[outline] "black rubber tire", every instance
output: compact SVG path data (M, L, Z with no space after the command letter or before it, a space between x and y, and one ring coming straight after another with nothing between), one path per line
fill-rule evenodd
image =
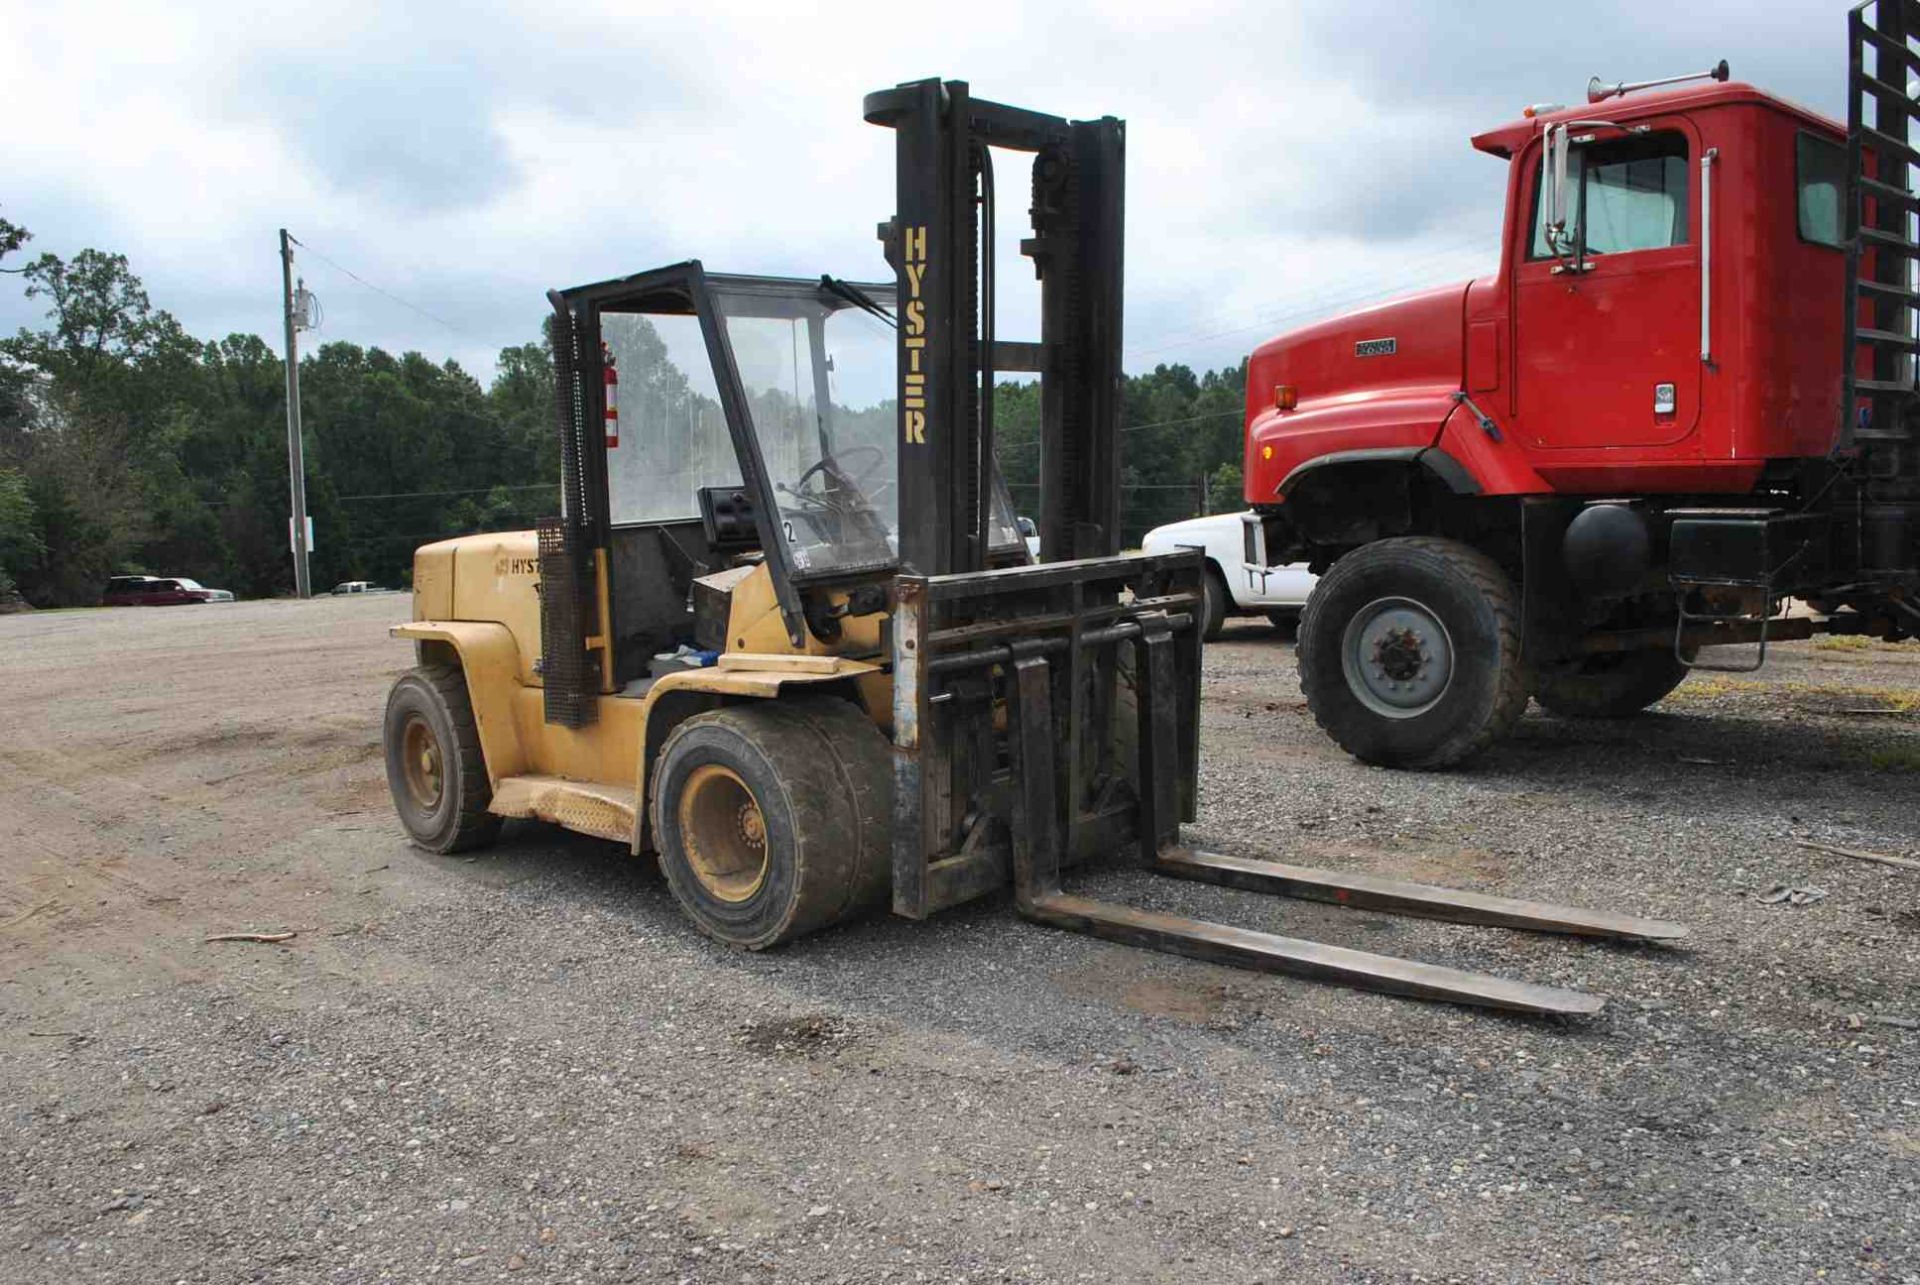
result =
M1291 634L1297 630L1302 616L1302 608L1279 608L1268 610L1265 614L1271 626L1278 631Z
M761 950L853 918L880 906L890 891L892 765L887 739L859 706L840 698L815 696L752 702L697 715L678 725L661 749L652 775L651 824L662 870L680 907L701 932L737 949ZM760 812L766 848L765 873L745 900L731 901L715 895L692 869L681 830L679 800L691 772L708 763L728 769L747 787Z
M1690 670L1667 648L1590 657L1584 660L1542 668L1534 677L1533 697L1547 710L1562 717L1619 718L1638 713L1675 690L1686 678Z
M1203 576L1203 601L1202 640L1209 642L1216 641L1222 634L1227 619L1231 611L1232 601L1222 574L1212 563L1208 563Z
M465 851L487 846L497 839L503 819L489 812L491 788L463 671L458 666L438 665L417 667L398 679L390 691L383 722L383 743L387 777L397 814L412 843L435 854ZM441 787L437 798L426 804L409 788L403 748L410 723L421 723L439 755Z
M1461 763L1506 733L1525 710L1528 697L1527 676L1520 662L1520 608L1512 582L1493 559L1463 543L1432 537L1399 537L1367 544L1339 559L1319 581L1303 612L1297 644L1301 688L1318 723L1338 744L1362 761L1382 766L1430 769ZM1452 642L1453 668L1448 684L1431 707L1411 716L1391 717L1369 707L1352 691L1341 654L1348 623L1379 598L1404 597L1420 605L1444 626Z

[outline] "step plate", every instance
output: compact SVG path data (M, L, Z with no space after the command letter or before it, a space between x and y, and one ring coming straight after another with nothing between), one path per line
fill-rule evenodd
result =
M1605 1001L1596 996L1178 916L1107 903L1062 893L1034 897L1021 912L1038 922L1123 943L1222 964L1286 973L1421 999L1444 1001L1538 1015L1590 1016L1602 1010Z
M628 844L634 837L637 797L633 788L600 783L572 781L553 776L529 774L502 778L495 787L488 811L509 818L535 818L555 823L571 830Z
M1342 872L1184 849L1164 849L1153 868L1167 875L1242 889L1404 915L1491 926L1637 942L1674 942L1685 938L1689 931L1681 924L1574 907L1495 896L1356 873Z

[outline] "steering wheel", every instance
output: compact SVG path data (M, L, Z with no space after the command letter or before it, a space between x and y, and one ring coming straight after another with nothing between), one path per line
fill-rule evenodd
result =
M810 479L830 469L842 480L853 487L863 489L863 485L886 463L886 452L877 446L857 444L847 448L837 456L831 453L825 455L801 474L790 488L793 493L800 494ZM857 473L849 473L842 462L844 457L870 457L866 467ZM806 498L821 498L815 494Z

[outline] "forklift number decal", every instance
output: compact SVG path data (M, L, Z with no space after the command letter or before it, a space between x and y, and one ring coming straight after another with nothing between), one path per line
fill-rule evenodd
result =
M903 238L902 261L908 284L903 341L906 363L902 378L903 437L906 444L925 445L926 375L921 365L927 341L924 303L921 296L927 258L925 225L906 227Z
M1355 345L1355 356L1360 358L1389 355L1397 353L1397 337L1388 337L1358 341Z

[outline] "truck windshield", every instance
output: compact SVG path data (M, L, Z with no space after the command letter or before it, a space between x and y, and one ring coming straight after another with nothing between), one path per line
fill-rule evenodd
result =
M808 577L892 566L898 554L898 521L895 377L896 333L890 326L853 302L823 290L805 294L717 290L714 296L725 325L778 515L777 525L795 573ZM884 309L894 306L891 287L865 287L865 293Z

